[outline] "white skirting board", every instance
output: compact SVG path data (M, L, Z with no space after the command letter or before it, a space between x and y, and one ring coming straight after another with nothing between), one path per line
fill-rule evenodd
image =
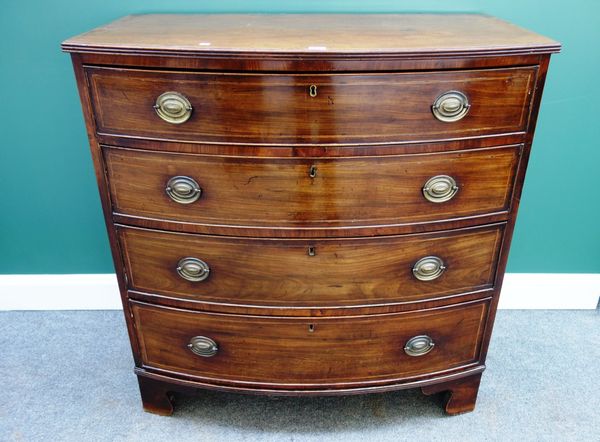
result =
M68 275L0 275L0 310L97 310L120 309L121 305L115 274L70 274ZM600 274L524 274L508 273L505 277L499 308L504 309L595 309L598 305L600 294Z

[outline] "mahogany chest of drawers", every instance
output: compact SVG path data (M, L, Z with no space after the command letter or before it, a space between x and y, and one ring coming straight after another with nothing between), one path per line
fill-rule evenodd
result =
M145 410L163 414L172 413L172 392L199 388L281 395L356 394L421 386L424 393L450 392L445 411L452 414L473 410L489 343L550 55L561 48L556 42L490 17L477 15L145 15L128 17L62 43L72 56Z

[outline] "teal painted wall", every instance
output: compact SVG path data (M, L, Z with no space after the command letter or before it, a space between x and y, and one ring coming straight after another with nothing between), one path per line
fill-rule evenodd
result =
M482 12L497 16L563 42L563 52L552 59L509 264L509 272L600 272L600 194L598 190L600 157L599 88L600 1L573 0L567 3L558 0L408 1L305 0L296 2L281 0L230 1L86 0L60 0L46 1L4 0L0 14L0 140L0 273L104 273L113 271L82 118L69 56L60 52L59 44L64 39L130 13L166 12Z

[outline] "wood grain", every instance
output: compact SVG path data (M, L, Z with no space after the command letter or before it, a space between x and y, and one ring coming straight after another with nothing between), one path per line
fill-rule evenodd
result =
M121 135L164 140L257 143L343 143L430 140L526 131L531 93L536 75L536 66L489 70L431 72L421 73L353 74L322 75L312 74L244 74L173 72L91 67L86 70L92 93L98 133L108 135ZM163 121L152 108L158 96L167 91L182 93L191 103L193 110L191 118L183 124L173 124ZM430 108L439 95L457 89L467 95L472 108L462 120L450 123L436 120ZM308 90L311 85L317 85L317 97L311 97Z
M316 15L312 14L226 15L219 14L201 15L150 14L127 16L106 26L64 41L62 47L66 50L79 52L142 53L178 55L196 55L209 54L233 57L265 53L271 55L307 55L316 53L328 57L338 54L383 57L387 54L411 56L420 55L448 56L469 53L478 55L557 52L561 47L557 42L493 17L474 14L332 14Z
M469 52L449 57L440 57L433 55L422 55L414 54L408 57L402 54L382 54L378 57L338 55L310 54L300 57L293 55L249 53L239 57L234 56L230 57L218 54L200 53L192 57L154 54L147 56L131 53L113 53L92 51L75 52L84 65L96 65L141 68L174 69L189 71L238 72L298 72L307 73L311 72L330 73L420 71L435 71L491 68L538 65L548 56L541 52L535 53L520 53L513 55L491 55L480 58Z
M486 136L455 139L446 139L427 142L398 142L363 144L290 144L240 144L222 143L182 142L173 141L165 142L134 137L127 137L108 135L98 135L98 142L105 147L130 148L163 152L182 153L217 156L285 158L298 158L317 157L321 158L338 157L373 156L435 153L487 148L520 144L527 140L527 132L519 132L507 134L493 134Z
M499 148L454 153L377 157L328 159L318 158L294 159L266 158L229 158L171 154L125 149L105 148L104 152L114 212L129 216L184 222L187 228L189 223L237 226L284 227L298 228L396 225L439 221L500 212L508 212L521 146L508 146ZM200 200L190 204L176 203L164 192L168 181L172 176L186 176L194 179L202 189ZM455 179L460 189L451 200L441 203L430 202L424 197L422 189L429 178L438 175L449 175ZM315 177L309 176L311 167L316 168Z
M131 289L183 298L242 305L280 305L324 308L329 306L378 304L391 302L423 300L493 286L494 270L503 233L503 224L431 234L352 239L286 240L218 237L160 232L121 226L118 231L124 249L126 265ZM413 266L421 258L430 255L440 256L448 268L437 280L425 282L415 279L412 273ZM209 279L199 282L190 282L180 277L176 271L177 264L183 257L194 257L205 261L211 269ZM314 247L316 256L309 256L308 247Z
M132 302L132 309L142 352L144 366L213 381L228 381L240 384L254 383L276 387L313 388L336 388L392 381L433 374L477 363L485 320L488 310L488 301L480 301L451 307L401 314L379 315L339 318L287 318L252 316L234 316L173 309ZM193 336L205 336L214 340L220 348L214 357L202 357L194 354L186 347ZM429 335L435 343L433 350L422 356L408 356L403 349L408 339L419 335Z

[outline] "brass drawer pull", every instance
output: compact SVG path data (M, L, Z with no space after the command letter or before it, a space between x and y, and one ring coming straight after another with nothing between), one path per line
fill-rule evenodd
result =
M207 263L197 258L190 257L186 257L181 259L178 263L176 269L178 274L184 279L193 282L198 282L203 281L207 279L210 273L210 269Z
M428 256L420 259L415 263L412 270L415 278L421 281L431 281L436 279L440 277L444 272L446 268L442 259L436 256Z
M192 178L185 176L175 176L170 178L166 185L165 190L168 196L174 201L181 204L189 204L198 200L202 194L202 190L197 182Z
M429 202L440 203L448 201L454 197L458 193L459 187L453 177L445 175L438 175L428 179L422 189L423 195Z
M412 338L407 341L404 348L405 353L410 356L422 356L430 352L434 348L435 344L432 339L432 338L426 335L420 335Z
M153 106L158 116L165 121L172 124L180 124L185 122L190 118L192 111L192 106L189 100L183 95L177 92L170 91L162 94L157 98L154 106Z
M455 122L465 117L470 109L470 105L467 97L464 93L457 91L449 91L440 95L433 103L432 108L433 115L439 120L443 122Z
M206 357L211 357L217 354L218 350L218 346L216 342L212 339L204 336L194 336L190 341L187 346L193 353L199 356Z

